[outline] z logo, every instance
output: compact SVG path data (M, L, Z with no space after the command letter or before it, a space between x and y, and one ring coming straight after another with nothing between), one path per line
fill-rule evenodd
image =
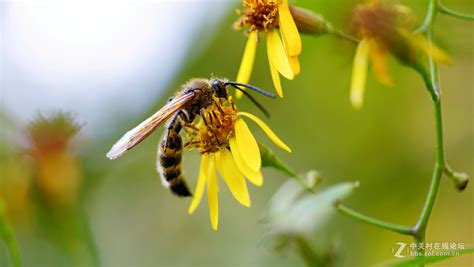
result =
M402 253L403 251L407 245L406 243L400 242L395 243L400 246L399 247L398 250L394 253L394 257L399 258L403 258L406 256L402 255Z

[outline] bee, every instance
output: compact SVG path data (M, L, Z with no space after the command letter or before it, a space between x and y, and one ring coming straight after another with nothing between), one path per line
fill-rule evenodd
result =
M180 134L182 127L193 123L198 116L205 121L205 115L206 109L222 100L230 101L227 89L229 85L245 94L266 116L269 116L267 111L249 94L242 88L247 88L257 92L268 97L275 98L275 95L258 88L251 85L222 79L206 79L194 78L185 83L182 87L161 109L134 128L123 135L112 147L106 155L111 160L118 158L128 151L136 146L147 137L161 125L166 122L165 130L162 138L158 146L157 158L157 170L164 186L169 189L176 195L183 197L191 196L192 195L182 175L181 166L183 143Z

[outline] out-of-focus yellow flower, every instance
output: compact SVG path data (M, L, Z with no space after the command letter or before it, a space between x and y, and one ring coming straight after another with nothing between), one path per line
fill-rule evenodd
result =
M243 0L244 9L240 18L234 25L234 28L239 29L247 25L248 40L245 49L237 78L238 82L245 83L249 82L253 67L257 44L260 32L264 33L267 39L267 52L271 74L276 91L281 98L283 93L280 81L280 74L286 78L292 80L300 71L298 56L301 53L302 47L300 36L296 25L291 14L288 0ZM276 28L279 28L283 38L283 43ZM242 93L237 91L237 96L240 97Z
M196 148L202 156L201 161L199 175L194 196L188 211L191 215L200 203L206 187L207 191L209 210L212 228L217 230L218 224L218 183L216 173L218 172L225 182L236 200L245 207L250 207L251 203L245 178L258 187L263 184L263 178L261 172L261 160L259 147L256 140L243 119L245 117L254 121L276 145L285 150L291 152L290 148L259 118L251 114L238 111L230 98L226 104L212 106L205 114L203 120L198 123L197 127L189 130L188 141L185 145L189 148Z
M71 139L76 135L80 128L68 114L59 113L50 118L40 115L28 126L28 133L31 145L30 152L33 158L36 182L39 189L52 204L63 205L67 205L71 204L76 200L81 179L81 170L78 162L70 147Z
M353 20L355 28L361 40L356 49L353 66L351 88L351 102L354 108L362 108L369 60L372 64L372 68L379 81L387 85L393 85L393 80L387 71L386 60L389 53L396 57L403 64L417 68L422 62L423 55L430 54L440 63L445 63L449 62L449 57L442 51L431 44L421 35L415 35L411 33L410 28L413 20L409 8L401 5L391 4L376 0L372 0L364 4L360 4L355 8Z

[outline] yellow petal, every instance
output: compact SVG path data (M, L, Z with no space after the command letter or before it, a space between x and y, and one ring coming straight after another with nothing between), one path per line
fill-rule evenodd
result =
M286 78L291 80L295 77L293 72L287 56L280 38L278 34L275 30L267 32L267 50L269 58L273 65L278 71L280 73Z
M261 172L262 171L255 171L250 168L245 162L239 149L236 138L233 137L229 139L229 143L231 150L232 155L236 164L239 169L250 182L257 186L261 186L263 183L263 178Z
M221 176L225 181L234 197L239 203L246 207L250 207L250 199L245 179L243 175L237 167L231 154L227 149L224 149L216 153L216 159L217 167Z
M215 159L211 159L209 163L209 173L207 185L208 201L209 211L212 228L217 231L218 225L218 186L216 176L216 168Z
M275 88L276 91L279 97L283 97L283 91L281 86L280 77L278 72L276 68L274 67L272 61L271 63L270 55L268 55L270 69L272 78Z
M201 160L200 169L194 196L188 210L188 213L191 214L193 213L201 201L201 200L204 190L206 183L207 178L209 174L209 158L206 154L202 154Z
M363 97L364 93L367 74L368 63L368 59L369 47L367 39L363 39L357 47L354 59L352 75L351 90L351 102L354 108L361 108L363 104Z
M289 5L286 3L281 3L278 9L279 11L279 22L280 30L282 34L285 45L286 51L289 56L296 56L300 54L302 49L301 39L297 28L289 9Z
M393 80L388 73L386 59L387 61L387 51L377 43L374 39L369 39L369 54L372 64L372 68L377 77L379 81L387 85L393 85Z
M239 151L241 152L242 158L248 167L255 171L259 171L261 167L261 160L259 148L257 142L244 120L240 119L237 119L234 126L236 140L239 147Z
M289 61L292 68L293 72L295 76L299 74L300 72L300 66L299 61L297 56L291 56L293 57L289 57Z
M243 83L248 83L252 72L256 52L257 44L257 33L253 31L249 34L244 52L239 70L236 81ZM236 93L237 98L240 98L243 93L237 90Z
M284 150L289 151L287 152L291 153L291 149L270 129L270 127L257 117L252 114L245 112L239 112L238 115L247 117L254 121L266 134L275 144Z
M452 63L450 58L445 52L438 48L433 44L427 41L423 36L418 35L413 37L414 42L425 52L433 57L436 62L444 64L448 64Z

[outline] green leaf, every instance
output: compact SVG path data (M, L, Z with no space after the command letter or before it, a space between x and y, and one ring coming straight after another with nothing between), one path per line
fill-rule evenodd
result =
M306 188L298 184L294 181L288 181L278 191L272 199L268 211L268 218L273 232L280 234L308 234L315 230L324 226L329 220L335 212L335 204L348 197L358 185L358 182L349 182L337 184L330 187L319 193L304 194Z

